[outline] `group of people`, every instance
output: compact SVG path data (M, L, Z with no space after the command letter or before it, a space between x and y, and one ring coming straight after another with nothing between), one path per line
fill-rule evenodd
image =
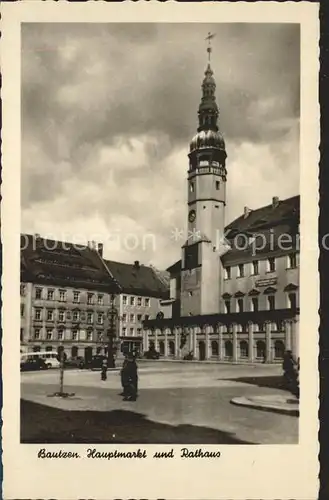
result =
M138 393L138 369L135 356L131 353L126 355L123 364L121 371L121 384L123 390L121 394L124 401L136 401ZM107 380L107 361L108 360L104 359L102 364L101 373L101 380L103 381Z

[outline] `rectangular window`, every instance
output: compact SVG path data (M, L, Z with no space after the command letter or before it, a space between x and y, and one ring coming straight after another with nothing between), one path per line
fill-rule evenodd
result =
M47 292L47 300L54 300L54 290L48 289Z
M88 305L92 305L93 303L93 295L92 293L88 293L87 298L87 303Z
M64 322L65 320L65 311L63 310L59 310L58 317L59 321Z
M24 304L22 304L20 305L21 317L25 316L24 315L24 311L25 307Z
M78 340L78 330L73 330L72 333L72 340Z
M244 308L243 299L241 298L240 297L237 301L238 308L238 312L241 313L242 313Z
M225 270L225 279L231 279L231 267L226 267Z
M92 324L93 322L93 314L92 312L88 312L87 315L87 322L88 324Z
M78 303L79 303L80 299L80 292L76 291L74 291L73 294L73 302Z
M192 182L191 181L189 185L190 187L190 192L194 192L194 183Z
M59 331L58 329L58 340L62 341L64 337L64 332L61 328Z
M98 313L97 320L97 321L99 324L103 324L103 320L104 318L103 313Z
M134 322L135 320L135 315L134 314L130 314L129 319L130 322Z
M125 312L122 316L122 320L123 322L127 322L127 315Z
M59 301L61 302L65 302L66 300L66 291L64 290L60 290L59 293Z
M258 299L259 298L255 297L253 298L252 299L252 311L257 312L258 310Z
M134 329L132 326L130 329L130 336L133 336L134 334Z
M47 321L53 321L54 319L54 311L52 310L47 310Z
M275 263L275 258L269 258L268 261L268 272L274 272L276 268Z
M88 341L92 341L93 336L93 332L92 331L88 331L87 334L87 339Z
M137 301L137 305L140 306L142 306L142 297L138 297Z
M140 322L142 321L142 314L138 314L137 317L137 321Z
M97 332L97 341L99 342L103 341L103 333L101 332Z
M220 188L220 182L218 181L216 181L216 190L219 190Z
M145 314L145 320L147 321L149 319L149 315L147 314Z
M297 257L295 253L294 254L290 254L288 257L288 267L292 269L296 268L297 266Z
M37 299L41 299L42 297L42 289L40 288L36 288L35 293L35 298Z
M73 321L75 322L79 321L80 317L80 311L73 311Z
M239 266L238 264L238 277L244 277L244 264L240 264Z
M132 296L130 298L130 304L131 306L135 305L135 298L136 297Z
M230 300L225 300L224 305L225 303L225 312L229 314L231 311L231 304Z
M125 294L123 297L123 305L127 305L127 297Z
M46 332L46 339L48 340L52 340L53 332L53 330L51 329L47 329Z
M35 309L35 319L37 320L41 320L42 318L42 310L40 309Z
M24 334L24 329L22 328L20 328L20 342L23 342Z
M34 329L34 338L35 340L39 340L40 338L40 329Z
M98 295L97 300L98 305L103 305L103 295Z
M268 309L270 310L274 310L275 308L275 296L273 295L269 295L268 298Z
M25 285L20 285L20 295L23 296L25 295L26 288Z
M128 328L124 327L122 329L122 335L125 336L127 335L127 329Z
M145 298L145 306L148 307L150 306L150 299L149 298Z
M291 293L288 295L289 301L289 305L291 309L296 309L297 303L296 299L296 295L295 293Z
M142 335L142 330L143 329L139 328L137 330L137 335L140 336Z
M259 273L259 265L258 261L253 261L252 264L252 271L253 275L258 275Z

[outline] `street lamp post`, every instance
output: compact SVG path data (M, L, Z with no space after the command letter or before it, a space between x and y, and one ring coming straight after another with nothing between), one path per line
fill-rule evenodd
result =
M114 295L111 295L111 302L110 307L108 311L108 328L107 333L108 337L107 358L107 362L108 368L115 368L114 351L114 340L116 336L118 313L114 303L115 297Z

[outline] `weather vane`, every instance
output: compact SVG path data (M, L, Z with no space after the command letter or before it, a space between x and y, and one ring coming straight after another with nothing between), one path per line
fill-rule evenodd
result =
M208 45L207 49L208 55L208 60L210 63L210 58L212 50L211 43L211 41L215 36L214 32L213 34L209 32L207 38L206 36L205 40L208 40Z

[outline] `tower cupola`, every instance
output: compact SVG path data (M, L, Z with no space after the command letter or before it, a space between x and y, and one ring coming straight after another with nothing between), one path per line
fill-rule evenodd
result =
M198 110L198 118L199 124L196 135L193 138L190 144L190 153L196 150L210 148L215 148L225 151L225 142L223 137L219 130L218 124L219 112L215 94L216 90L216 84L213 71L211 67L210 60L212 49L210 45L210 41L213 36L209 34L207 38L209 42L209 46L207 47L208 57L208 63L202 85L202 95L200 104Z

